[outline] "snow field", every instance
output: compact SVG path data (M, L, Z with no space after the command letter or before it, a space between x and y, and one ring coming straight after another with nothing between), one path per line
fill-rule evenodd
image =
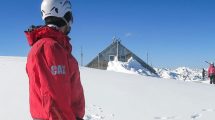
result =
M168 79L170 80L159 78L139 75L119 73L110 71L91 69L83 67L80 68L82 83L84 88L86 100L86 111L85 120L134 120L138 119L143 120L215 120L215 95L214 93L215 89L214 85L196 83L179 81ZM32 120L29 113L28 92L28 79L25 70L26 58L18 57L0 57L0 74L1 78L0 91L0 118L6 120Z

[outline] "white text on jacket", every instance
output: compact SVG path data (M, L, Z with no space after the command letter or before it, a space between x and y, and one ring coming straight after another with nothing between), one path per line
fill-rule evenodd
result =
M65 75L66 74L65 67L64 65L52 65L51 68L51 73L54 75Z

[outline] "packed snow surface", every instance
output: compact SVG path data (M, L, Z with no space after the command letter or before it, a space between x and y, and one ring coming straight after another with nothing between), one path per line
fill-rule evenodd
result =
M159 78L139 75L127 74L115 72L92 69L82 67L80 68L82 83L84 88L86 100L86 111L85 120L215 120L215 86L213 85L189 82L180 81L169 79L170 80ZM1 78L0 91L0 118L3 120L32 120L29 113L28 92L28 79L25 70L26 58L18 57L0 57L0 74Z

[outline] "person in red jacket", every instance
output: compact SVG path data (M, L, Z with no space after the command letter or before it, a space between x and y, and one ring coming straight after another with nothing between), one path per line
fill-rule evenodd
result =
M71 5L70 1L66 0L43 0L41 7L42 17L46 24L45 26L33 27L27 31L25 31L29 44L31 47L27 60L26 69L29 79L30 103L30 112L33 120L83 120L85 112L85 101L83 88L80 80L80 76L78 64L76 60L71 53L72 47L69 41L68 33L70 32L71 24L73 22L73 18L71 10Z
M208 69L208 76L210 79L210 84L215 84L215 70L214 63L211 63L209 68Z

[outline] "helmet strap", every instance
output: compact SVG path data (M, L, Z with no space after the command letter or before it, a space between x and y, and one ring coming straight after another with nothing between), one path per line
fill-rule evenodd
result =
M63 16L62 18L66 24L67 26L67 34L66 32L67 36L69 34L71 30L71 25L70 27L71 23L71 20L69 23Z
M62 18L67 25L68 26L70 26L70 24L63 16Z
M49 24L46 26L50 27L54 27L53 28L59 29L59 27L53 24Z

